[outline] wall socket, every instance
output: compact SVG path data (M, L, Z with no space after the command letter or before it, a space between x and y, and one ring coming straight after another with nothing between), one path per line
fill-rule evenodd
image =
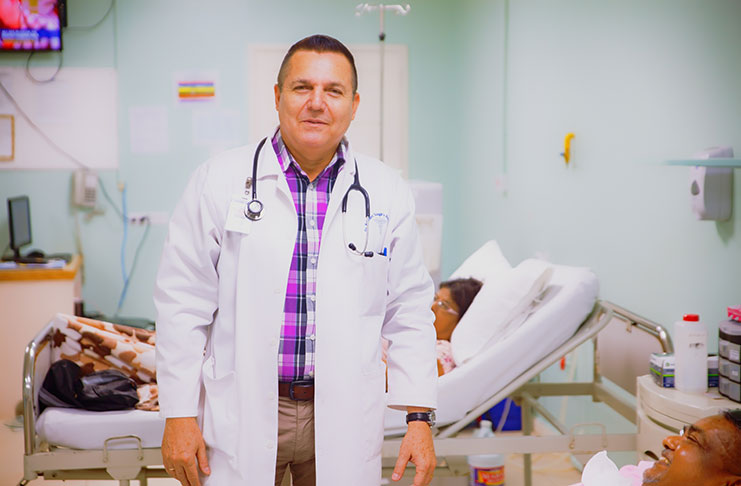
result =
M165 212L158 212L129 212L127 216L129 224L134 225L138 225L145 226L148 220L150 225L166 225L169 221L169 213Z

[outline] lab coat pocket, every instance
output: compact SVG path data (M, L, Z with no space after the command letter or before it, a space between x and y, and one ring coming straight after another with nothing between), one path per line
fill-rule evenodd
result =
M370 258L363 257L363 279L358 287L361 315L370 316L385 315L385 309L387 296L388 278L389 258L383 255L377 254Z
M235 465L237 442L239 425L236 412L238 408L236 401L237 396L236 389L236 373L231 371L221 376L216 376L213 357L209 357L203 364L202 373L205 391L203 421L203 436L207 446L220 451L229 457L230 464Z
M356 336L359 340L355 349L361 350L359 354L361 359L362 372L365 377L383 374L385 370L385 366L382 360L381 345L381 329L383 322L383 316L371 316L361 317L359 321L359 331Z

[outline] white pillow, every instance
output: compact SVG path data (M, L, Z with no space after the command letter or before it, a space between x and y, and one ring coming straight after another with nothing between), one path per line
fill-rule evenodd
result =
M501 275L512 268L508 261L503 255L499 246L496 241L490 240L468 257L450 277L450 280L457 279L474 278L484 283L491 275Z
M535 298L540 294L550 279L553 271L550 265L543 260L528 259L498 277L487 280L451 335L452 356L456 364L460 365L474 356L493 340L505 337L525 320L519 317L525 314Z

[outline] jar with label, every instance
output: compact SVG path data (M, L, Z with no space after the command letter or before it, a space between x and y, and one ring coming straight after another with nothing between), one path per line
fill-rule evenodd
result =
M504 457L500 454L481 454L467 456L470 474L470 486L500 486L504 485ZM495 437L492 428L492 422L487 420L481 420L479 427L472 436L479 438Z

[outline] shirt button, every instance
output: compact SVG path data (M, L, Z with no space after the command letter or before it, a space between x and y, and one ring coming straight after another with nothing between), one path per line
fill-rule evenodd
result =
M312 227L314 227L316 223L315 220L311 219L309 222L309 225Z
M315 340L315 335L312 334L312 335L307 336L307 340L308 339L312 341Z
M309 376L313 378L314 377L314 373L315 372L311 371L308 373Z
M315 295L311 295L310 298L311 301L314 302L316 301L316 299Z
M310 261L312 265L316 265L317 261L317 259L312 257L310 260Z

